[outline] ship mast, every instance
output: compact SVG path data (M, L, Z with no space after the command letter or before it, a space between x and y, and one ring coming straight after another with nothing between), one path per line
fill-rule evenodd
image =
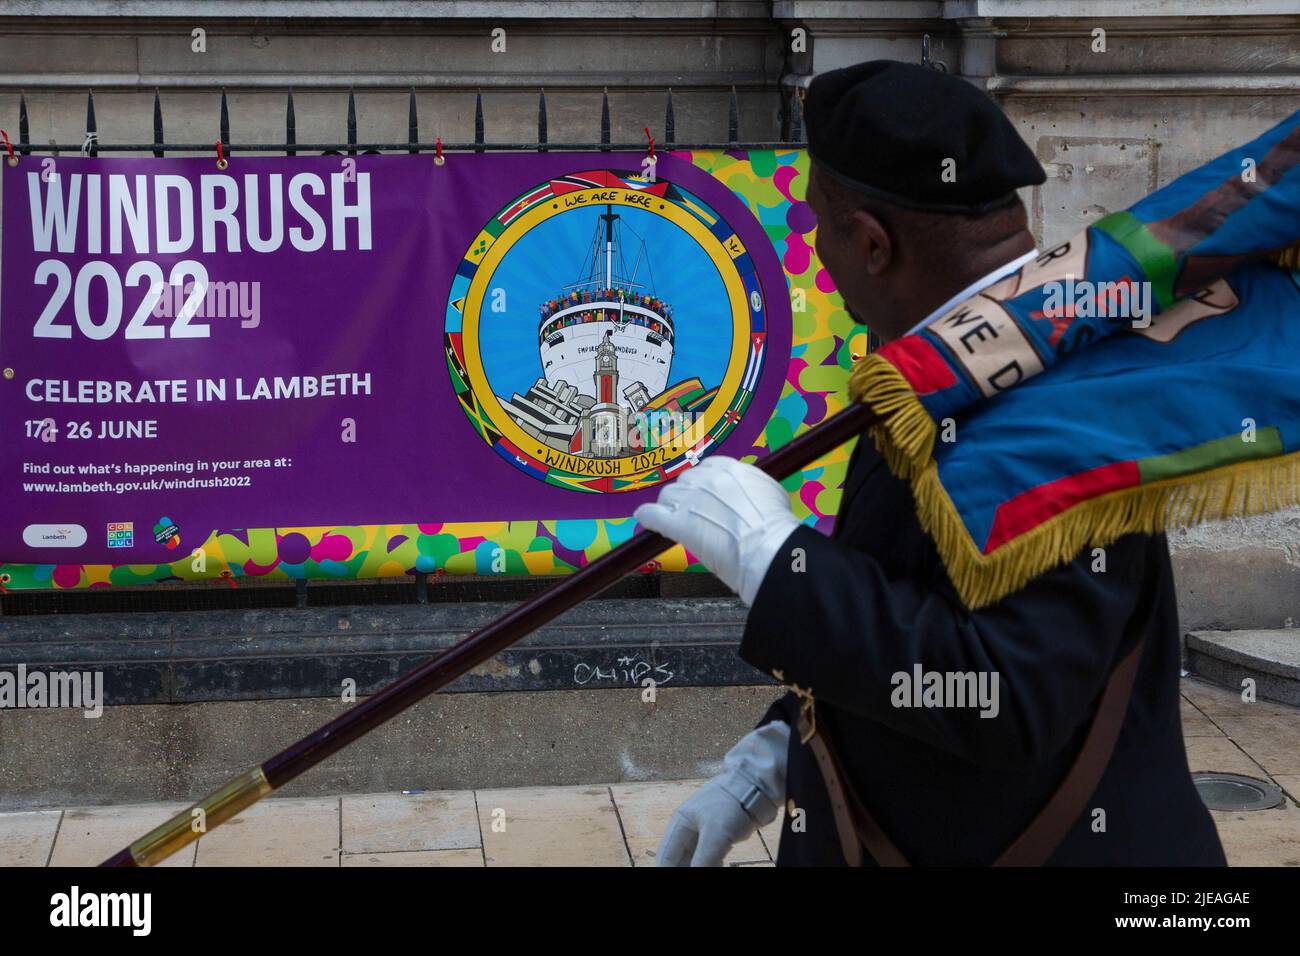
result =
M613 253L613 229L615 221L619 218L617 214L612 214L612 204L607 204L605 213L599 217L606 223L606 242L605 246L606 258L606 275L605 288L612 289L613 285L612 259Z
M587 243L582 272L577 281L562 287L565 293L575 289L589 289L594 293L604 289L617 291L646 290L646 285L637 281L641 262L644 258L649 269L644 242L633 230L640 244L636 259L629 273L627 264L619 247L623 230L622 216L614 212L612 204L606 203L604 212L597 215L593 230ZM653 275L651 274L649 292L653 295ZM615 257L620 260L616 266ZM622 275L617 269L622 267Z

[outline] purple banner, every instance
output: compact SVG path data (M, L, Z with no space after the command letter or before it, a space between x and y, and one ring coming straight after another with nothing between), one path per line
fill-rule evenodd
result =
M662 483L708 454L757 455L791 364L792 311L786 273L765 227L739 193L685 155L661 155L648 176L640 154L452 155L442 167L426 156L234 158L224 172L207 159L24 158L17 168L4 167L0 264L0 393L6 411L0 443L0 561L47 565L157 565L175 561L218 537L259 530L626 517Z

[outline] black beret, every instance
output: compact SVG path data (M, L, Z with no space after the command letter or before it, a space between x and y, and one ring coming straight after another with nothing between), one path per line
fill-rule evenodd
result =
M804 103L810 155L826 170L861 191L908 208L957 213L979 213L1010 203L1016 189L1045 182L1042 167L1000 108L987 95L963 79L927 67L895 61L877 60L820 74L810 83ZM945 180L945 160L952 159L951 172Z

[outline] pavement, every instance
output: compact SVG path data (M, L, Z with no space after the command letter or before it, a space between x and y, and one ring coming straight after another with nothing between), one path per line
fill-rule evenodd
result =
M267 798L163 863L168 866L653 866L655 849L674 809L704 781L685 780L581 786L348 795L312 798ZM1212 812L1231 866L1300 866L1300 708L1262 701L1243 703L1239 694L1188 678L1183 685L1183 723L1190 770L1235 773L1275 781L1289 797L1281 808L1248 812ZM95 865L186 806L154 803L36 810L0 814L0 867ZM781 824L777 821L733 849L726 863L737 866L772 866Z

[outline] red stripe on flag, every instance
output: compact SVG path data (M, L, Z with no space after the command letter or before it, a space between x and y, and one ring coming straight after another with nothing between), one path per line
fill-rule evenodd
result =
M503 214L499 218L503 224L507 224L518 215L531 205L543 198L549 194L549 187L544 186L537 189L531 193L522 197Z
M557 196L580 190L592 188L593 185L600 185L585 181L551 181L550 187L553 193Z
M987 555L1008 541L1028 531L1054 516L1083 501L1089 500L1110 492L1139 485L1141 481L1137 461L1125 461L1103 466L1053 481L1028 490L1005 502L997 509L993 525L982 553Z
M946 361L930 342L918 335L905 337L885 345L879 350L879 354L891 363L909 383L918 395L924 395L943 390L957 384L956 376Z

